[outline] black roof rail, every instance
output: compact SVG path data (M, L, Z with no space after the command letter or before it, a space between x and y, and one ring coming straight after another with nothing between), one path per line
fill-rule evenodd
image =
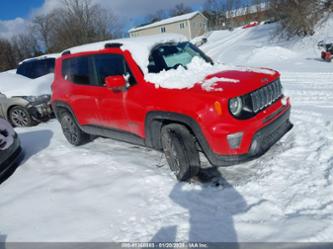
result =
M106 43L105 46L106 50L108 48L119 48L124 45L121 43Z
M66 55L70 55L71 54L70 50L67 50L63 52L62 55L62 56Z

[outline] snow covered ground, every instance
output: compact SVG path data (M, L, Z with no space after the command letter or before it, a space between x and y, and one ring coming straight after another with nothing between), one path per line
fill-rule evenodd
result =
M321 28L320 33L314 37L296 41L282 42L271 36L273 25L265 25L246 30L238 29L232 32L226 31L215 32L209 38L209 42L202 47L213 59L236 65L266 66L281 70L285 92L293 98L292 120L295 125L293 130L260 159L230 168L220 169L222 186L217 187L212 183L178 183L170 172L163 157L158 152L111 140L100 138L80 148L74 148L66 142L58 123L54 120L37 127L17 130L26 152L26 159L13 176L0 187L0 240L13 241L199 241L253 241L314 242L333 241L333 64L320 61L320 51L315 48L318 39L325 39L326 34L333 26L332 21Z

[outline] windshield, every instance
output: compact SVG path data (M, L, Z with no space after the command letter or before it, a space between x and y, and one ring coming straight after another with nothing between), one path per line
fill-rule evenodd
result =
M149 58L149 64L148 69L150 73L157 73L163 70L177 69L180 65L185 68L191 62L194 57L200 57L208 63L213 64L212 60L194 45L188 42L179 43L175 44L173 43L160 45L154 48Z

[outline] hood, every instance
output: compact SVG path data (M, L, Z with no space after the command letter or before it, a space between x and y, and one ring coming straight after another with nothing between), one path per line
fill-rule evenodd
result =
M188 68L181 67L157 73L150 73L145 75L145 80L155 85L156 88L173 89L180 89L204 93L219 94L220 96L223 90L223 96L227 95L232 97L239 96L246 94L264 86L273 81L279 77L279 73L271 69L246 67L232 66L217 63L213 65L199 58L195 57L187 67Z
M204 81L200 82L195 85L194 90L202 92L206 94L208 93L225 97L230 98L241 96L249 93L261 88L279 78L280 74L276 71L270 69L260 68L240 68L240 70L234 70L224 71L208 75Z

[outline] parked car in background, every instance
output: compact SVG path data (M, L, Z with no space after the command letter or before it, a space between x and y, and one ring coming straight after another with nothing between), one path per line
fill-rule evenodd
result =
M27 127L35 125L41 122L45 122L51 118L53 114L50 103L50 95L42 95L37 97L33 96L15 96L8 99L5 94L0 93L0 117L4 118L10 122L14 127Z
M23 153L21 148L19 139L17 135L9 123L5 119L0 119L0 184L13 172L18 164L23 157Z
M45 55L36 58L28 59L20 63L16 71L16 74L12 72L10 73L6 72L0 74L0 117L4 118L10 122L15 127L29 127L48 120L54 115L50 103L50 86L53 80L53 75L56 55Z
M251 28L259 25L261 23L254 21L256 22L252 22L248 24L243 26L242 28L245 29Z
M318 48L321 49L325 50L321 52L321 57L324 61L331 62L332 62L333 58L333 44L332 40L331 42L320 41L318 44Z
M292 128L290 120L291 105L288 98L284 96L279 72L270 69L231 67L214 63L211 59L195 46L178 36L164 35L102 42L70 49L57 59L54 82L52 86L52 103L56 116L61 124L63 132L69 143L78 146L90 141L90 135L108 137L152 148L164 152L169 166L179 180L187 180L197 175L200 169L199 151L203 152L213 166L220 167L233 165L256 158L262 155Z
M48 74L54 72L56 54L52 55L47 55L25 60L19 64L16 73L24 76L31 79L35 79Z
M203 36L195 38L191 41L191 42L198 47L199 47L207 43L208 42L208 38Z

